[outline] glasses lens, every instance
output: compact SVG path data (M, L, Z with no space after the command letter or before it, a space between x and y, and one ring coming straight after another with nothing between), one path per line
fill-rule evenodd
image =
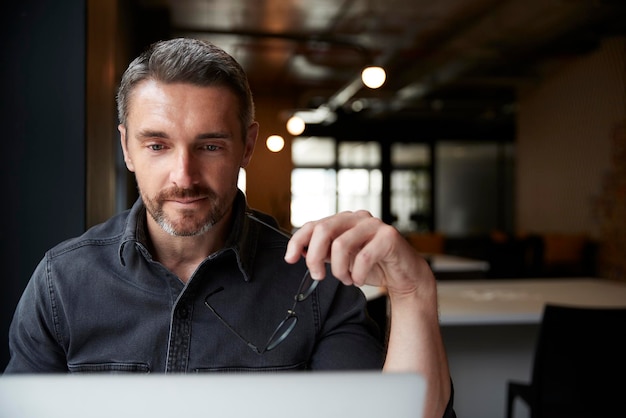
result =
M288 315L278 326L270 338L265 351L269 351L273 349L286 339L286 338L291 332L295 326L297 322L297 316L291 311L289 311Z
M319 281L314 280L311 276L308 268L301 282L300 286L296 295L296 300L301 301L305 300L315 289L318 285Z

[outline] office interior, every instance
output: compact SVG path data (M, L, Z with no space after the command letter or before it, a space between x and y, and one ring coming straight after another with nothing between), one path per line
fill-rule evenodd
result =
M128 62L150 42L175 36L191 36L211 40L234 54L249 73L261 129L253 160L246 172L246 194L250 205L275 216L284 228L292 228L292 143L309 138L334 138L337 149L343 144L376 143L380 154L376 161L382 178L377 203L380 216L389 224L400 221L392 196L393 146L421 145L427 161L407 168L426 175L425 208L408 214L401 229L419 250L488 261L490 268L479 276L485 280L590 277L626 282L626 26L626 7L621 0L480 0L412 1L322 0L248 2L244 0L205 1L127 0L28 0L3 7L2 124L8 149L1 169L5 195L1 220L3 275L0 310L0 367L8 361L7 334L12 313L31 273L47 249L131 205L136 195L133 181L121 163L114 96L117 83ZM360 70L367 65L380 65L387 71L385 85L373 91L359 84ZM288 133L285 121L299 110L313 119L299 136ZM264 144L271 134L285 138L284 150L271 153ZM327 168L340 170L338 161Z

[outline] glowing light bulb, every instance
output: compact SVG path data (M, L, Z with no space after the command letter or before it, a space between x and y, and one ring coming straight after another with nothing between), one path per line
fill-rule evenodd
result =
M285 142L284 141L283 137L282 137L278 135L272 135L267 138L266 143L267 148L272 152L277 152L281 151L284 147Z
M384 83L386 79L386 75L385 70L381 67L366 67L362 72L361 77L364 84L368 87L374 89L381 87Z
M297 136L303 133L305 129L305 123L303 119L298 116L293 115L287 122L287 131L292 135Z

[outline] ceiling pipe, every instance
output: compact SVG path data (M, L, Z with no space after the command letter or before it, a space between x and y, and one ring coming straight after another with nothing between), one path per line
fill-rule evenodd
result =
M252 30L234 29L199 28L187 26L177 26L172 28L172 32L195 33L213 35L233 35L252 38L256 39L261 38L272 38L285 40L303 44L316 43L327 44L333 46L342 47L354 50L361 55L367 60L371 55L370 51L359 43L352 40L352 37L340 37L322 34L308 34L281 32L256 31Z
M362 81L360 76L355 78L342 88L330 97L325 105L330 111L335 111L346 103L352 97L360 90L363 85Z

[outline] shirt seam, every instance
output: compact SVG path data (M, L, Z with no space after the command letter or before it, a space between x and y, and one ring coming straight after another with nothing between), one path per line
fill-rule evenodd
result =
M58 344L65 349L63 334L60 329L60 322L58 304L55 296L55 292L53 282L51 275L51 261L52 256L51 255L46 258L46 279L48 291L48 296L52 313L53 324L54 328L55 338Z

